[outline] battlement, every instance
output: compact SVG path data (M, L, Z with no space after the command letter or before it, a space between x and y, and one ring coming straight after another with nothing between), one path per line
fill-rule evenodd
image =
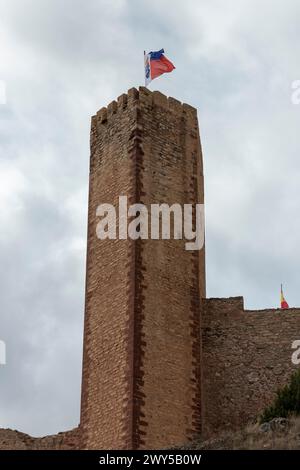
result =
M113 115L121 112L125 109L139 105L152 109L155 107L159 107L170 111L175 114L197 119L197 109L185 103L183 103L172 97L168 97L160 92L158 91L151 91L145 87L141 86L139 89L133 88L129 89L127 93L121 95L115 100L110 103L105 107L101 108L92 119L102 124L106 124Z
M282 310L280 307L276 308L260 309L252 310L254 309L245 309L244 304L244 299L241 295L236 297L222 298L209 298L204 300L205 305L207 310L211 312L216 312L216 317L220 311L220 315L224 316L225 312L228 316L239 314L242 320L244 315L260 316L261 315L272 315L277 314L282 316L294 314L299 314L299 308L291 308Z
M244 299L241 295L236 297L222 298L208 298L204 300L204 301L208 308L209 308L213 305L215 307L219 307L223 309L225 305L226 306L230 306L232 310L236 309L240 310L244 310Z

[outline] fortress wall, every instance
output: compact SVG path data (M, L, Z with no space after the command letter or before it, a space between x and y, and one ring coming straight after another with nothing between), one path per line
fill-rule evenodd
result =
M99 240L96 235L97 222L96 210L100 203L109 203L118 208L120 195L128 196L128 204L143 203L150 209L150 204L199 203L204 202L202 156L196 109L156 92L140 87L123 95L92 117L85 318L81 414L80 429L43 438L33 438L17 431L0 430L0 449L57 449L72 448L95 449L157 449L183 445L202 432L205 437L227 430L240 429L255 419L273 399L277 388L286 384L297 366L292 364L292 342L300 339L300 309L245 311L242 297L225 299L205 299L205 251L185 251L185 240Z
M79 428L75 428L75 429L53 435L37 438L32 437L27 434L19 432L15 430L7 429L0 429L0 450L77 450L79 447Z
M245 311L243 307L243 298L231 298L227 299L208 299L204 301L204 310L202 324L203 399L204 403L204 411L203 424L206 436L227 429L238 429L255 420L264 408L271 403L278 388L288 383L290 376L297 366L292 364L291 358L294 351L291 346L294 340L300 339L300 309L278 310Z
M81 421L82 448L157 448L180 444L193 438L201 430L200 298L205 295L204 251L185 251L185 240L99 240L96 236L96 207L101 203L117 204L119 195L128 195L130 204L141 202L148 206L152 203L192 203L203 202L203 178L202 159L196 109L156 92L140 87L129 92L99 111L92 121L86 295Z

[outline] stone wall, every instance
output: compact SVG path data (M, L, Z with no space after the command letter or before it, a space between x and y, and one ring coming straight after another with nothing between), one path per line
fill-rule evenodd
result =
M204 406L203 425L204 435L210 435L228 429L241 429L248 423L255 420L264 408L271 403L278 388L288 383L290 376L297 366L293 365L291 359L293 351L291 346L294 340L300 339L300 309L278 310L245 311L243 307L243 298L230 298L228 299L208 299L204 301L204 309L202 325L203 398Z
M99 240L96 236L96 208L101 203L109 203L117 207L119 195L129 196L128 203L160 204L189 203L203 202L203 168L196 109L142 87L138 90L133 89L106 108L102 108L92 120L86 297L81 422L83 433L82 448L153 448L178 444L193 438L201 430L200 309L200 298L205 296L204 251L185 251L183 240Z
M79 448L79 428L75 428L75 429L57 434L40 438L34 438L24 433L9 429L0 429L0 450L74 450Z

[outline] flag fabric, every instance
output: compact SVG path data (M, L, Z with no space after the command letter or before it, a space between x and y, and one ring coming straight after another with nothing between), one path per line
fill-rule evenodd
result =
M145 86L147 86L152 80L165 73L169 73L175 69L175 67L164 55L164 49L154 52L144 53L144 57L145 77Z
M285 299L283 292L283 289L281 284L281 309L289 309L289 306Z

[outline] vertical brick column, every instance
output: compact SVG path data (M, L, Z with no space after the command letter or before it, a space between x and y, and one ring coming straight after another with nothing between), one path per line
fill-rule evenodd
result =
M128 195L129 204L136 202L144 203L150 211L150 203L181 204L203 202L203 168L196 110L173 99L141 87L138 91L133 89L99 112L92 120L86 295L81 422L82 448L130 449L167 447L185 442L201 431L201 350L200 327L201 297L205 297L205 280L204 251L185 251L185 240L99 240L96 236L96 208L101 203L118 204L119 195Z

